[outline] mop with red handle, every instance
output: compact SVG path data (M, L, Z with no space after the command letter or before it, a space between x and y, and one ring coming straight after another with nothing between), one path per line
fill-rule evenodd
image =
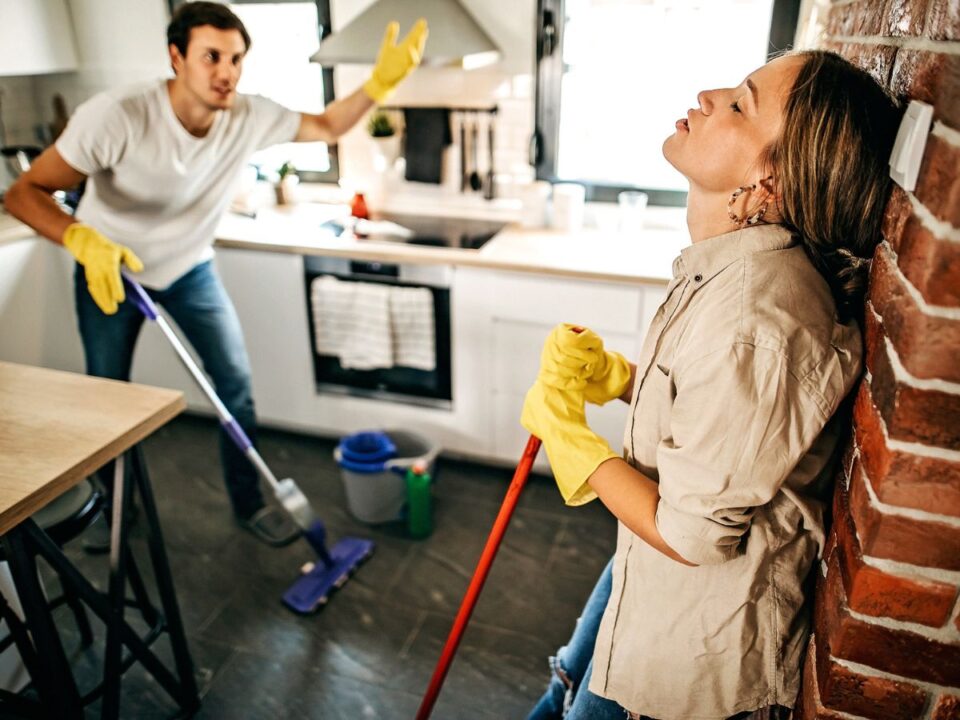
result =
M425 720L429 718L461 639L477 601L510 520L541 444L539 439L531 435L517 467L487 541L462 602L426 692L416 716L416 720Z

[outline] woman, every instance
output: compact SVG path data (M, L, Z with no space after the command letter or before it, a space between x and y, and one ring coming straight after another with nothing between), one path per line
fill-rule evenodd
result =
M663 145L664 157L690 181L687 218L692 244L676 259L666 298L653 320L637 365L603 349L602 341L591 331L559 325L546 341L540 373L524 404L523 425L542 439L564 499L573 506L599 497L620 521L616 554L598 583L569 644L553 659L555 677L530 717L602 720L608 718L713 719L786 715L796 698L809 622L803 611L803 582L824 544L823 500L843 419L836 411L861 371L861 339L856 318L889 191L887 162L901 113L871 77L831 52L811 51L783 55L752 73L736 88L705 91ZM631 403L623 459L586 427L583 400L600 404L617 398Z

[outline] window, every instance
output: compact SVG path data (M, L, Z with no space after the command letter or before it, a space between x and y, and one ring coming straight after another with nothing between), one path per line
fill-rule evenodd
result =
M322 68L318 64L309 62L309 57L317 50L320 40L330 33L330 0L234 0L227 5L243 22L251 38L251 48L244 61L237 92L262 95L297 111L319 113L334 99L332 68ZM337 182L339 175L337 149L322 142L308 143L286 143L259 151L251 157L250 163L261 167L266 174L275 171L288 160L296 167L301 178L306 181ZM170 0L172 8L181 4L178 0Z
M700 89L735 85L773 53L792 44L800 0L539 0L536 130L533 147L538 179L577 181L586 185L588 200L613 200L622 189L640 189L648 193L652 204L685 205L686 180L662 158L661 143L673 130L674 123L696 104L696 94Z

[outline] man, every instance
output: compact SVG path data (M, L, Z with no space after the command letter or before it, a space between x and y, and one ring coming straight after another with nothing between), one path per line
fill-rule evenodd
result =
M250 437L255 438L255 418L248 358L235 310L212 266L214 233L240 170L254 150L287 141L335 141L365 114L374 103L382 102L419 63L428 31L422 19L398 45L398 25L391 22L370 79L359 89L317 115L294 112L262 97L237 95L236 88L251 39L239 18L221 3L191 1L175 11L167 30L170 59L175 77L99 94L80 106L53 147L48 148L5 194L7 211L55 243L61 244L76 258L75 301L88 374L128 381L133 351L144 318L132 302L125 302L120 264L135 272L152 297L172 316L202 360L222 400ZM280 547L296 538L298 529L282 511L265 503L254 467L221 431L221 462L228 494L239 523L266 543ZM74 187L86 178L86 191L74 218L61 211L51 196L54 191Z

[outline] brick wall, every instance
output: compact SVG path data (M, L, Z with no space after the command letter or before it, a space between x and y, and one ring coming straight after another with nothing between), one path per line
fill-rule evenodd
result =
M833 506L834 523L818 579L814 627L804 667L804 683L796 716L805 720L813 718L960 718L960 328L960 0L820 0L815 9L823 28L818 45L838 52L864 68L901 98L919 99L935 106L935 118L915 191L908 194L897 186L887 209L882 244L875 253L865 316L866 375L856 395L852 439L837 483Z

